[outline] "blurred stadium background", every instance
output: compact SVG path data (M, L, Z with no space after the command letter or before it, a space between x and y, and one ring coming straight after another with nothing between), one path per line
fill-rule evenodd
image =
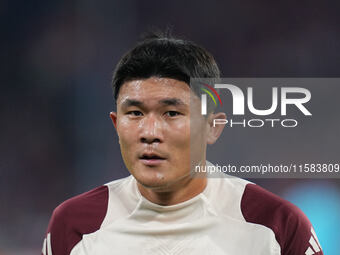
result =
M143 32L152 27L163 29L168 26L172 27L175 35L194 41L211 51L216 58L225 77L340 77L340 54L339 13L340 1L298 1L294 2L265 0L227 1L139 1L135 0L115 1L104 0L98 1L83 0L73 1L19 1L0 1L1 39L0 150L0 255L21 255L40 254L43 238L52 210L61 202L70 197L115 179L128 175L121 159L116 135L108 115L114 106L110 83L113 68L123 53L133 46ZM277 194L282 196L298 205L312 221L326 255L339 255L340 209L340 179L307 180L301 179L258 179L257 183ZM333 134L333 139L339 139L339 134Z

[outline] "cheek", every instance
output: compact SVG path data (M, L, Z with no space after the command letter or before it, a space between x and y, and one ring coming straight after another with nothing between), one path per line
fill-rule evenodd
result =
M117 127L117 131L119 139L120 147L121 145L121 150L125 152L127 150L131 149L132 146L137 144L137 130L139 130L126 120L122 120L118 123Z
M190 134L190 122L188 121L184 121L186 122L181 122L177 123L171 127L171 131L172 129L176 135L178 135L185 136Z
M119 138L120 149L122 158L128 170L129 169L133 169L134 165L134 159L135 161L134 155L136 154L132 153L135 151L136 141L134 140L136 136L132 134L131 135L131 130L135 130L122 125L117 128L117 130Z
M190 156L193 162L194 161L199 161L205 154L206 148L207 142L206 144L207 136L207 124L205 120L204 119L202 120L195 120L195 123L192 123L190 130L190 148L191 148L190 152Z
M173 153L177 152L178 156L186 157L187 152L190 150L190 122L188 121L182 121L184 122L173 123L173 125L169 125L166 133L167 135L165 139L171 149L172 153Z

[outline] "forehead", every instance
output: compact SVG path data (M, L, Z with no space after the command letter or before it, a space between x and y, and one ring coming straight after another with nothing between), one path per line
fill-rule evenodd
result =
M184 102L189 103L190 94L192 93L190 87L184 82L169 78L164 78L150 77L152 78L145 79L135 80L124 83L120 89L117 103L119 104L127 99L134 99L142 101L157 100L168 97L181 99Z

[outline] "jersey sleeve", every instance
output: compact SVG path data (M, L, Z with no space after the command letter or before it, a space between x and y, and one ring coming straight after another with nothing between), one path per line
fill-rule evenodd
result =
M255 184L248 184L245 189L241 203L241 207L242 213L246 221L251 223L263 225L271 229L275 233L275 237L280 246L281 252L282 255L324 255L321 247L311 223L304 213L297 207L291 203L268 191Z
M48 226L46 236L43 243L42 255L69 255L76 244L81 240L83 235L95 232L99 229L106 215L108 203L108 190L107 186L102 186L95 189L65 201L54 210Z
M66 255L67 253L66 235L66 228L65 223L63 218L66 217L65 214L64 209L65 211L63 204L59 206L54 210L52 215L47 229L47 233L43 243L42 255L50 255L55 254Z
M285 226L283 227L284 231L283 233L278 233L282 235L282 255L293 255L297 254L310 255L314 254L317 255L323 255L323 252L313 227L309 220L301 210L294 206L290 205L290 211L287 215L287 221Z

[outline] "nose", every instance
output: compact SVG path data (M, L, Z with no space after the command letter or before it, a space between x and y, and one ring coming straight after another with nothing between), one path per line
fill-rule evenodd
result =
M150 144L155 143L160 143L163 141L162 126L161 120L160 120L155 116L151 114L150 116L145 116L142 123L139 125L141 125L140 142Z

